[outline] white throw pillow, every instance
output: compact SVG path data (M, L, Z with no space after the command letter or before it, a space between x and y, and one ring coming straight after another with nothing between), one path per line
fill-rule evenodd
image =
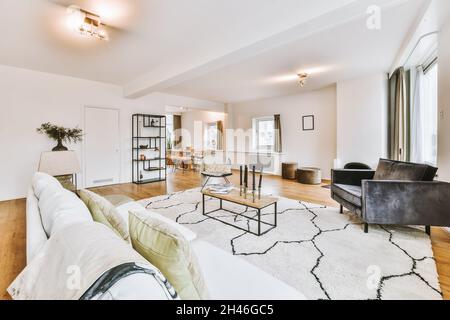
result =
M46 188L51 187L58 188L62 189L63 188L59 181L55 178L45 173L40 172L36 172L32 180L32 185L35 196L39 199L40 198L42 193Z
M73 193L65 189L57 187L53 185L49 185L42 193L38 203L44 229L49 237L50 237L52 233L61 228L70 224L80 222L93 222L92 216L84 203Z
M95 222L73 224L63 229L55 231L42 250L20 274L9 287L8 291L14 300L54 300L97 299L127 299L172 300L177 298L174 289L157 268L150 264L106 226ZM81 277L73 286L68 286L71 275L76 271ZM75 266L77 270L68 272ZM149 271L144 273L142 269Z

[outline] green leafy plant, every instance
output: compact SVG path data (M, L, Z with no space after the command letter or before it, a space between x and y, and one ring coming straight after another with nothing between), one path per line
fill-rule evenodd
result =
M45 134L50 138L58 142L58 146L53 149L54 151L59 149L60 150L68 149L62 146L62 142L73 143L81 142L83 137L83 130L78 128L67 128L60 126L54 125L50 123L43 123L37 130L38 133Z

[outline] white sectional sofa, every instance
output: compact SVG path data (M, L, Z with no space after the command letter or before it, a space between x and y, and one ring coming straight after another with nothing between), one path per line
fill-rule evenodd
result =
M206 283L212 299L217 300L272 300L289 299L301 300L305 298L302 294L288 285L268 274L242 259L234 256L208 243L197 239L190 242L198 260ZM55 221L43 221L39 207L39 198L35 191L36 187L31 187L27 199L26 215L27 231L27 261L28 265L39 253L49 239L43 224L55 223ZM114 291L114 299L156 299L159 297L148 293L145 289L146 281L142 279L142 275L132 275L116 284ZM85 209L83 202L75 197L69 199L74 204L68 205L69 209L60 214L52 214L52 219L58 220L59 227L81 221L89 221L85 214L84 209L76 210L78 204ZM132 206L139 207L135 202ZM54 201L59 201L57 196ZM112 250L111 255L115 255Z

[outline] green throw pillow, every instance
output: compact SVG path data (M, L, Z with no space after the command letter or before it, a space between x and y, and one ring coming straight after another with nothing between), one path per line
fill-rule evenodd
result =
M85 203L92 215L94 221L104 224L110 228L118 235L126 241L130 243L130 238L129 233L126 222L119 213L114 206L109 201L97 194L87 190L80 190L79 194L81 199Z
M190 244L176 228L165 222L143 211L137 212L130 211L129 217L130 235L133 248L153 265L158 268L169 281L183 300L205 300L209 299L209 294L196 258L191 249Z

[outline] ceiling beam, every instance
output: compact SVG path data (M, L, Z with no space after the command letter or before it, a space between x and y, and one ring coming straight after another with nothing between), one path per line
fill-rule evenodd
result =
M151 93L160 91L190 80L197 78L230 65L240 62L273 49L326 30L331 29L367 15L367 9L375 4L382 9L386 7L395 6L408 0L359 0L306 22L300 24L292 28L247 46L206 61L199 62L188 65L177 65L163 66L130 82L124 86L124 96L128 98L138 98Z

